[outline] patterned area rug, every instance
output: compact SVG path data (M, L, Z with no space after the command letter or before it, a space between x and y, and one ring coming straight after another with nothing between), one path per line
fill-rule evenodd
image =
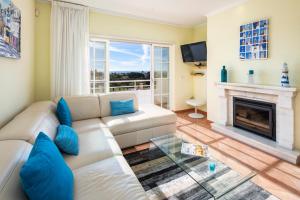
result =
M200 186L188 175L162 152L157 148L154 147L149 149L125 155L126 159L142 185L150 200L203 200L214 199L205 189ZM248 181L220 198L223 200L278 200L278 199L260 187L250 181ZM226 178L232 174L237 174L226 165L226 169L222 170L222 173L218 173L218 179L222 179L222 176L227 176Z

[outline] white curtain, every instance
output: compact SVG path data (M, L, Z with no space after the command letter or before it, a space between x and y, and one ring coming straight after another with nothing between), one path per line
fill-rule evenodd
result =
M87 7L66 3L52 1L51 20L51 47L52 51L51 62L51 90L52 98L69 95L80 95L89 93L89 78L88 55L89 29L89 10Z

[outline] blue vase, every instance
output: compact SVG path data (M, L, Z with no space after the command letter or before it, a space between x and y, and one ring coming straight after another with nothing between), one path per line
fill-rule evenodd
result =
M224 65L223 68L221 71L221 82L227 82L227 71Z

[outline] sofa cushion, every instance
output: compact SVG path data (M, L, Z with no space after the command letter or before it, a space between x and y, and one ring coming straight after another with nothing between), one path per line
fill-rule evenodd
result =
M135 94L136 93L126 92L119 92L121 93L117 93L105 94L99 95L101 111L101 117L104 117L111 116L111 110L110 101L115 101L124 100L133 99L134 103L134 111L136 111L139 109L138 104L137 98Z
M102 120L109 128L113 135L119 135L132 132L155 127L176 123L176 116L172 111L161 108L155 105L149 104L146 105L142 105L139 107L139 111L135 112L135 113L123 115L115 116L111 116L102 118Z
M0 199L7 200L12 200L19 199L17 200L27 199L21 187L19 173L21 168L28 158L31 150L32 149L32 145L24 141L19 140L8 140L4 141L0 141L0 150L1 154L0 161Z
M70 109L73 121L85 120L87 119L100 118L100 111L99 96L89 95L87 96L64 96L64 98L68 105ZM59 99L58 97L56 100L55 98L55 103L58 103Z
M135 111L134 107L134 103L133 99L129 99L131 100L112 101L110 101L111 109L112 116L122 115L125 114L134 113Z
M57 146L62 152L72 155L78 155L79 151L78 136L74 129L68 126L64 125L59 125L57 129L57 134L54 141Z
M113 137L108 128L105 128L101 120L97 118L97 119L84 120L75 122L73 123L73 127L78 134L80 150L78 156L74 156L65 154L64 157L67 163L72 169L76 169L86 165L88 165L107 158L111 157L115 155L123 155L120 148Z
M53 142L48 136L41 132L38 136L27 161L22 167L20 172L21 182L24 190L29 198L29 199L33 200L48 199L48 200L55 199L59 199L72 200L74 191L74 181L73 174L69 167L66 164L61 154L56 146Z
M49 101L45 101L43 102L38 102L34 103L30 106L24 111L18 115L16 117L0 130L0 140L24 140L32 144L34 143L37 136L40 132L44 132L53 140L56 135L56 130L59 122L55 114L56 106L53 102Z
M71 113L69 107L67 103L64 99L65 98L61 98L57 104L56 114L58 119L59 120L61 125L66 125L72 127L72 118Z
M75 181L75 200L82 200L86 199L93 200L97 200L101 197L102 200L120 200L129 199L140 200L144 200L148 199L142 187L130 168L125 159L121 156L116 156L98 162L76 170L74 171Z

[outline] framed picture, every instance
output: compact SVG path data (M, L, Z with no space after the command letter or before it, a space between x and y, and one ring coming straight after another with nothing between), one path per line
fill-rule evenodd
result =
M263 20L257 21L248 24L242 25L240 27L240 46L239 50L240 50L239 54L241 60L263 59L267 59L269 54L269 22L268 18Z
M15 6L11 0L0 0L0 56L3 57L12 58L16 59L20 58L21 48L21 11Z

